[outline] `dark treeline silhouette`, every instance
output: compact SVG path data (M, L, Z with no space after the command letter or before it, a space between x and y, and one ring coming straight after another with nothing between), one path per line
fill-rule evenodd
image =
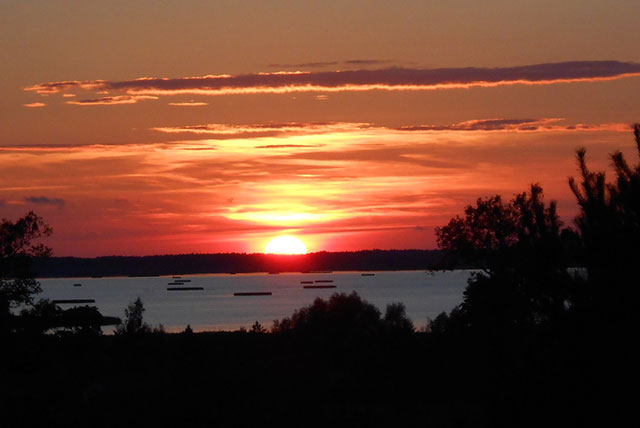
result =
M371 270L409 270L432 269L441 263L442 252L437 250L367 250L352 252L320 252L303 255L242 254L238 253L216 254L163 255L157 256L129 257L120 256L89 258L61 257L53 257L34 260L34 267L38 277L77 277L100 276L125 276L129 275L142 276L181 274L276 272Z
M581 210L572 226L560 223L554 202L545 202L541 186L536 184L507 202L499 196L482 198L436 232L447 261L479 267L470 279L461 304L449 313L443 313L424 330L415 330L400 303L388 305L384 313L355 294L334 294L295 311L292 315L275 321L269 333L257 322L247 331L194 333L189 325L183 333L167 334L143 323L144 305L139 298L126 308L124 321L113 335L101 335L96 325L59 329L53 334L37 334L45 330L17 328L1 337L0 392L2 426L95 427L132 426L234 426L281 425L330 426L541 427L622 426L635 415L634 374L637 370L635 345L637 318L635 291L638 282L635 262L640 255L640 164L631 168L619 152L611 155L617 180L607 183L604 174L588 170L584 149L578 151L579 178L569 180ZM4 271L2 287L4 302L31 301L38 283L25 273L17 283ZM20 319L37 324L37 317L58 310L45 301L22 313ZM27 291L10 300L23 283L30 284ZM327 270L327 266L297 268L291 270ZM640 149L640 126L634 127L639 153ZM13 223L4 220L3 227L13 230Z
M564 228L556 213L555 203L544 204L541 186L533 184L529 193L522 193L506 204L499 196L477 200L476 205L465 208L465 216L452 219L449 224L436 230L439 246L448 251L448 255L481 266L483 271L473 275L465 292L463 303L450 314L442 314L431 326L435 331L469 329L504 334L509 329L519 333L536 328L580 327L593 333L605 330L609 336L628 330L637 324L636 291L638 272L635 264L640 257L640 163L631 168L619 151L611 155L616 177L615 181L607 184L604 172L591 172L586 163L586 150L580 149L576 152L581 179L570 178L569 184L578 201L580 211L574 222L577 229ZM635 124L634 131L637 147L640 156L640 124ZM571 272L577 258L584 269ZM572 252L577 257L568 257Z

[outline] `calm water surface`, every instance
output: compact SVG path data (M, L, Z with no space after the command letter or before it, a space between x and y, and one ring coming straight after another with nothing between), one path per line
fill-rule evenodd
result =
M95 299L95 304L103 315L123 317L124 308L138 296L142 299L146 311L144 315L145 322L153 326L162 324L167 331L180 331L189 323L195 331L210 330L234 330L242 326L249 327L257 320L265 327L271 327L273 320L292 315L294 310L311 303L317 297L327 298L336 292L350 293L354 291L384 312L386 305L395 302L402 302L417 328L422 327L441 312L450 310L462 301L462 294L471 271L454 271L427 273L423 271L375 272L375 276L364 276L359 272L255 274L221 275L185 275L180 278L191 281L183 285L204 288L197 291L167 291L168 283L176 281L171 276L153 277L84 278L40 279L43 291L38 297L53 299ZM317 280L333 280L334 289L304 289L300 281L313 281ZM271 292L272 296L255 296L245 297L233 296L237 292ZM62 304L63 309L72 305Z

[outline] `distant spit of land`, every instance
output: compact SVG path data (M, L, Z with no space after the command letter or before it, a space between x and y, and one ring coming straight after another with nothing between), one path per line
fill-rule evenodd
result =
M301 255L246 254L236 253L165 255L135 257L131 256L113 256L92 258L56 257L36 260L34 266L37 277L91 277L114 276L146 276L219 273L294 272L345 271L382 271L436 269L443 261L443 252L439 250L367 250L352 252L320 252Z

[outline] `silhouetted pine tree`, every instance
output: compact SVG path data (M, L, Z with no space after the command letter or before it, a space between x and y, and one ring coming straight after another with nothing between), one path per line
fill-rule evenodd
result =
M637 264L640 259L640 162L631 168L620 151L614 152L611 157L616 177L615 182L607 183L604 172L592 172L586 165L586 151L583 147L576 152L581 178L580 183L571 176L569 184L578 201L581 210L575 221L583 239L588 280L584 287L582 303L585 311L593 311L604 316L608 321L628 323L637 317L635 292L638 282L638 273ZM633 128L637 147L640 155L640 124L635 124Z
M145 309L139 296L135 301L128 305L124 312L125 312L125 318L124 322L118 325L114 332L117 335L121 335L126 334L130 335L135 334L148 333L152 330L149 325L143 322L143 313Z

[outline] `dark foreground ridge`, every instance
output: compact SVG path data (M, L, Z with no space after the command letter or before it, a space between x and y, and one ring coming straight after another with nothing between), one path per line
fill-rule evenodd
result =
M409 270L432 269L441 262L443 253L439 250L369 250L353 252L320 252L303 255L278 255L229 253L219 254L164 255L139 257L117 256L90 258L62 257L43 258L35 261L34 268L37 277L86 277L109 276L146 276L182 274L232 273L277 272L332 271L371 270Z
M294 335L223 332L213 333L151 334L135 338L106 336L90 338L76 336L27 338L19 335L5 341L7 364L0 369L4 386L0 397L8 408L3 417L7 427L152 427L310 426L379 427L430 426L441 427L546 426L551 420L566 427L586 426L604 395L608 375L621 376L620 370L609 371L592 363L602 354L588 356L595 344L565 336L526 338L500 348L468 340L449 340L418 333L405 336L329 338L323 339L307 335Z
M616 416L602 410L608 398L615 397L616 405L628 408L631 394L627 399L614 388L615 380L625 376L632 354L622 354L615 365L603 363L619 336L594 334L568 324L553 330L525 329L514 335L496 337L492 334L416 332L401 303L387 305L385 313L354 294L334 294L327 300L319 299L274 323L269 332L257 322L247 331L194 333L188 325L183 333L168 334L159 329L152 329L142 320L143 306L139 298L125 310L126 318L113 336L103 336L97 328L56 329L53 335L36 334L25 325L20 333L4 337L4 364L0 364L0 400L6 407L1 420L9 427L205 427L215 426L399 427L416 426L455 427L587 426L604 414L613 427Z

